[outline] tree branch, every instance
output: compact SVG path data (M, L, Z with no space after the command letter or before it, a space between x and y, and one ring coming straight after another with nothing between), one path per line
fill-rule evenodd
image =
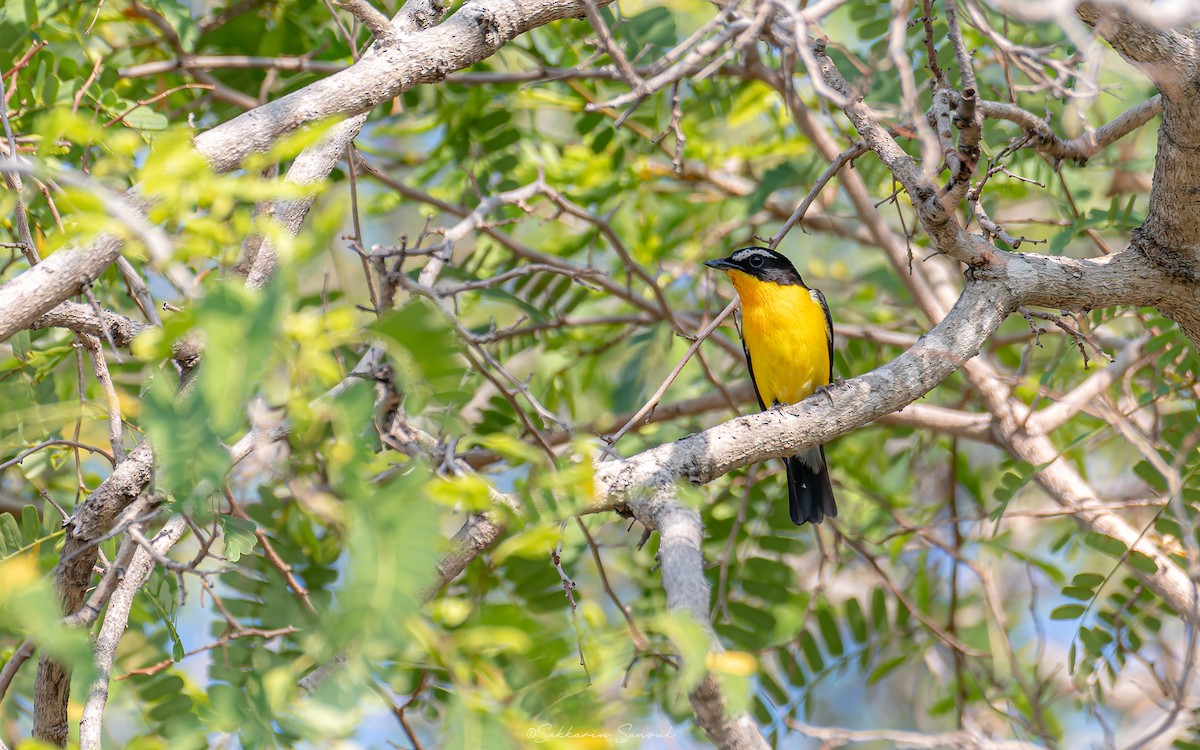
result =
M196 137L195 146L218 173L234 169L251 153L265 151L281 137L322 118L340 115L357 116L417 85L443 80L449 73L471 65L495 53L502 46L527 30L558 20L583 16L583 0L499 0L485 4L470 0L446 22L412 37L410 43L373 46L359 61L347 69L237 117ZM82 282L96 278L118 257L123 241L115 236L102 236L86 249L57 253L0 287L0 342L22 329L63 301L77 293ZM400 12L418 26L434 20ZM138 226L119 214L119 218L137 231ZM611 0L599 0L596 6L608 5ZM144 205L134 207L144 212Z
M367 118L367 113L361 113L334 125L319 142L307 148L298 155L287 171L286 181L295 185L311 187L312 191L300 198L275 201L265 212L286 236L294 236L298 233L316 197L316 187L327 178L361 129ZM247 286L256 289L266 284L276 268L277 252L270 237L265 236L249 240L246 253L234 269L247 276Z
M77 507L75 512L65 523L66 535L54 584L64 614L74 613L82 605L91 577L99 541L111 528L118 515L142 493L151 480L153 469L153 456L148 442L144 441L131 451L128 458ZM43 656L39 663L34 702L34 737L59 746L65 745L68 734L67 711L71 673L62 664Z
M37 329L56 327L66 328L80 334L102 337L107 333L117 347L127 348L136 336L150 327L145 324L140 323L117 313L106 310L101 310L102 326L91 306L68 301L59 304L31 323L28 328Z
M663 584L669 609L686 613L702 628L709 639L709 654L718 654L724 651L709 622L711 591L704 573L705 568L702 551L703 529L699 515L695 509L682 506L676 501L673 480L664 477L665 481L652 488L652 493L644 502L653 527L660 531L659 559ZM716 746L723 749L764 748L769 747L751 718L744 711L729 717L726 700L716 678L710 673L705 675L689 697L697 722Z
M237 117L196 137L195 146L219 173L235 168L251 153L266 151L276 140L306 124L333 115L358 115L418 85L441 81L450 73L474 64L494 54L501 46L531 29L559 20L580 17L584 15L583 0L496 0L486 3L470 0L445 22L407 39L405 43L369 49L358 62L347 69ZM596 6L605 6L612 0L601 0Z
M986 118L1007 120L1021 126L1026 132L1034 134L1037 140L1032 144L1034 148L1052 158L1072 161L1082 166L1099 151L1124 137L1148 122L1162 112L1162 95L1156 95L1126 111L1112 121L1070 140L1062 140L1044 119L1011 103L990 101L980 101L978 105L979 112Z
M397 31L390 23L387 17L377 9L367 0L334 0L335 5L345 10L353 15L369 29L377 40L386 44L394 42L398 36Z
M1195 95L1196 89L1198 55L1200 51L1200 35L1194 29L1174 28L1144 20L1146 15L1153 13L1148 6L1139 2L1127 3L1096 3L1084 1L1076 5L1076 15L1085 23L1091 26L1124 58L1154 82L1168 99L1181 99ZM1141 6L1135 15L1130 6Z
M912 750L1043 750L1042 746L1022 741L994 739L978 730L960 730L953 732L934 734L895 730L853 730L837 727L819 727L789 718L787 725L803 736L824 741L823 748L835 748L850 743L873 743L878 742L891 743L894 747Z
M123 578L112 593L101 629L97 635L95 651L98 674L84 705L80 726L80 750L98 750L101 746L103 713L107 702L110 676L117 647L126 628L134 597L148 579L155 566L155 562L150 551L139 546L134 552ZM151 541L154 552L163 555L180 540L187 529L187 520L182 516L174 516Z

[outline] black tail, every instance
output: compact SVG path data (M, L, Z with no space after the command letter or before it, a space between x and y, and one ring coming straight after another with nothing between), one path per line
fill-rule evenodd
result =
M820 446L810 449L799 455L785 459L789 492L789 510L792 521L798 526L808 522L819 524L825 517L836 517L837 510L823 448Z

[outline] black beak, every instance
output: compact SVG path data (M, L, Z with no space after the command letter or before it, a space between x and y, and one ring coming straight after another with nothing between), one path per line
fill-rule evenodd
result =
M707 261L703 264L709 267L720 270L736 270L737 266L726 259L722 258Z

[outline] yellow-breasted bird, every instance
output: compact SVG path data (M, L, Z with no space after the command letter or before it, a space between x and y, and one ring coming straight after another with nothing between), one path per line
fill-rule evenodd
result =
M829 307L821 292L807 287L791 262L782 254L766 248L749 247L735 251L726 258L707 261L704 265L726 272L741 300L742 319L741 332L743 347L757 398L761 409L799 402L832 380L833 330ZM790 519L798 525L808 522L819 523L826 517L836 517L837 511L823 447L817 445L796 456L784 459L787 471Z

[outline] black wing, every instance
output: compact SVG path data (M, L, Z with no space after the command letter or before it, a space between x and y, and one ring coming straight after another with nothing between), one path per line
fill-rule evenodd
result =
M761 410L766 410L766 407L758 388L753 369L751 357L748 349L743 338L742 342L743 349L746 359L748 368L755 394Z
M825 318L828 347L829 367L829 382L832 382L834 341L833 326L831 313L824 295L818 290L814 289L810 289L810 293L821 306L823 310ZM749 359L748 353L746 358Z

